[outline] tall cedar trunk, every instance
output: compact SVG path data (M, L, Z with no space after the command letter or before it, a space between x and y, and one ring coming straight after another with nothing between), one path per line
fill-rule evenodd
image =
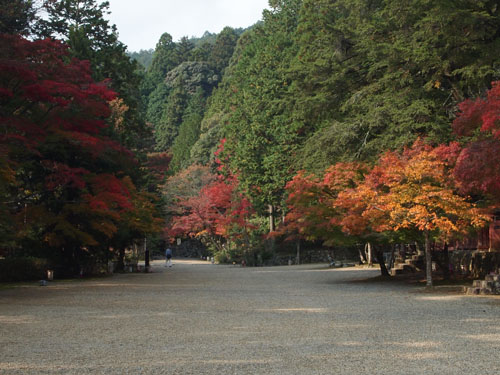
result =
M425 230L425 247L426 269L426 285L427 287L431 287L433 286L432 277L432 257L430 245L430 239L429 232Z
M273 205L269 205L268 210L269 208L269 229L270 233L275 231L274 211L274 207Z

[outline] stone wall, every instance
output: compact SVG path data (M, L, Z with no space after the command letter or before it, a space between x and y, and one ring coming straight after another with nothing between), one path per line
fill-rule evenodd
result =
M309 263L329 263L329 255L333 260L345 263L359 263L359 254L356 249L348 248L323 248L309 248L301 249L300 254L300 264ZM278 265L286 265L290 259L292 264L296 264L296 250L292 250L285 252L279 252L273 262Z
M179 245L171 245L170 247L173 253L173 257L200 258L209 255L205 245L198 240L194 239L189 239L184 241Z
M477 251L455 250L450 252L450 263L452 266L452 271L456 274L474 278L483 278L492 272L494 272L500 268L500 252Z

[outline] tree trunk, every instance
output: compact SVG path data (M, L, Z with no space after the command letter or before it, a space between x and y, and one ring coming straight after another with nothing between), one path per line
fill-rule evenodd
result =
M371 243L368 242L365 247L365 252L367 260L369 266L372 266L373 264L373 251Z
M444 245L443 253L444 251L444 256L443 275L445 280L449 280L450 278L450 261L449 254L448 245L446 242Z
M300 263L300 248L301 244L300 243L300 239L298 239L296 245L297 254L296 257L296 264L299 265Z
M123 272L124 270L124 265L125 249L124 247L120 247L119 252L118 261L116 266L118 272Z
M149 272L150 264L150 254L149 250L147 246L147 240L148 239L144 238L144 244L145 262L145 271L146 273Z
M430 239L429 232L425 231L425 247L426 269L426 285L427 287L431 287L433 286L432 277L432 257L430 245Z
M208 241L210 241L214 247L218 250L216 251L221 251L223 250L223 246L221 245L219 241L218 241L211 235L209 236L208 237ZM229 245L228 243L228 247L229 249Z
M389 272L394 266L395 259L396 249L398 245L394 244L392 244L391 247L391 252L390 257L388 261L387 268Z
M366 254L363 250L361 246L357 246L360 260L360 264L365 264L367 263Z
M383 255L383 251L381 248L377 247L376 246L375 253L380 267L381 275L384 276L390 276L390 275L385 264Z
M273 205L269 205L268 207L269 211L269 229L270 233L275 231L274 211L274 207Z

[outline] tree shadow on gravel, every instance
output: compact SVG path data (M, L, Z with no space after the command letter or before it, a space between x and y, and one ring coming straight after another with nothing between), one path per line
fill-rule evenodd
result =
M472 285L472 279L466 278L458 278L446 279L440 274L433 275L433 281L434 285L431 289L426 287L426 278L424 272L414 272L416 273L405 274L394 276L384 276L380 275L373 277L362 278L349 280L332 280L331 284L347 284L354 285L358 284L369 285L378 285L382 284L389 285L401 285L413 287L415 288L411 291L415 293L438 294L463 294L464 287Z

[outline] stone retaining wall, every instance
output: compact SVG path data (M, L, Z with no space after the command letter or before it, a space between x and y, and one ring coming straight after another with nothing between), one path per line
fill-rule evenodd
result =
M456 251L450 251L450 263L452 266L452 271L458 274L474 278L483 278L487 275L498 270L500 267L500 252L474 251L454 250Z

